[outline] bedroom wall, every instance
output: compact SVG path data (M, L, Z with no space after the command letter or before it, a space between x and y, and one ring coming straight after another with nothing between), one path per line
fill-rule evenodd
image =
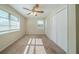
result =
M42 30L38 29L37 21L39 20L43 20L44 19L34 18L28 18L26 22L26 34L44 34L44 30Z
M7 47L20 38L25 34L25 23L26 19L15 10L8 5L0 5L0 9L1 9L13 14L14 15L18 16L20 20L20 31L16 31L3 34L0 34L0 51L1 51Z

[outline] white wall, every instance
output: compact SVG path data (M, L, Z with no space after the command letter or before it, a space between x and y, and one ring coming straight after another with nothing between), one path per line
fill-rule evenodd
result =
M44 19L33 18L29 18L28 20L27 18L26 25L26 34L44 34L44 30L42 30L38 29L37 22L38 20L42 20Z
M45 20L45 32L49 39L51 39L53 41L65 51L67 52L65 53L76 53L76 39L75 35L76 37L75 31L76 33L75 26L75 9L74 5L70 5L66 6L68 5L63 5L63 6L53 11L52 11L51 15L48 16ZM64 11L63 8L66 8Z
M0 5L0 9L2 9L15 15L19 17L20 21L20 31L18 31L7 33L0 35L0 51L1 51L7 47L18 39L22 37L25 33L25 18L21 15L15 10L8 5Z

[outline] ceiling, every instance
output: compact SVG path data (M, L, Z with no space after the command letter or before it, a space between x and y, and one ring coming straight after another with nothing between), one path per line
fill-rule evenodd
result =
M45 17L51 13L51 12L57 8L58 7L63 5L55 4L39 4L40 9L44 11L44 13L41 13L37 16L31 15L27 15L30 11L23 9L23 7L30 9L32 9L34 5L35 4L10 4L10 6L18 11L19 13L28 18L30 17L41 18Z

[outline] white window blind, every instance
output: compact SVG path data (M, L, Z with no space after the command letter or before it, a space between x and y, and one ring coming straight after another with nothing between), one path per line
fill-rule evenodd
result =
M0 11L0 33L7 31L10 31L20 29L20 22L18 18L18 17L15 16L5 11L1 10Z
M44 30L44 20L38 20L37 23L38 29L43 30Z

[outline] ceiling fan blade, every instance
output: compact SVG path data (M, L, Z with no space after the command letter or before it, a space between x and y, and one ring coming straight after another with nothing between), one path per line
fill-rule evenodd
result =
M27 8L22 8L26 10L33 11Z
M28 15L32 14L30 13L26 14Z
M35 11L39 13L44 13L44 11Z

